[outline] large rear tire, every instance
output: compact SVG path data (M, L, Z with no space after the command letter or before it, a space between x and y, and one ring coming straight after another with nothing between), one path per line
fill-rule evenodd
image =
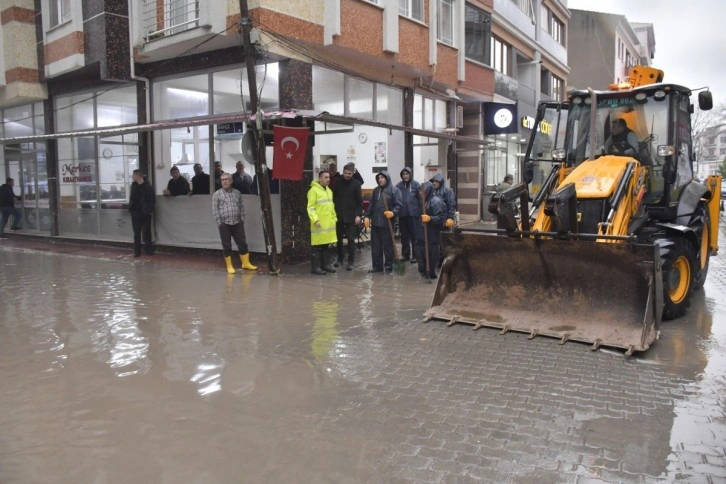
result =
M694 273L694 280L693 282L694 290L701 290L707 277L710 260L710 249L711 225L709 211L705 205L700 204L695 214L693 227L700 241L698 252L696 255L696 263Z
M663 282L664 300L663 319L674 319L683 315L689 306L694 284L694 269L696 265L696 258L691 244L684 238L677 238L664 241L661 245L661 263Z

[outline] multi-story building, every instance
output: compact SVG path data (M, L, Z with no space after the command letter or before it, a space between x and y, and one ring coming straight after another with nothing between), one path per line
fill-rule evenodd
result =
M275 124L311 128L302 182L283 180L271 200L278 248L289 260L305 255L309 237L303 200L313 174L332 159L341 165L355 161L368 189L373 188L375 173L386 168L396 181L403 165L412 166L419 181L441 171L455 189L462 221L480 219L483 195L509 171L518 177L523 141L531 132L533 114L538 100L563 97L568 74L566 45L569 11L561 0L261 0L250 3L254 63L265 136ZM234 171L238 160L248 164L240 144L251 113L246 53L240 36L241 1L193 0L134 0L124 1L58 0L12 0L1 11L4 83L0 95L3 147L0 175L16 178L27 230L36 234L100 240L130 241L130 222L125 208L133 169L146 171L159 196L155 221L157 243L173 246L218 248L217 232L209 213L209 195L162 197L172 165L191 178L195 162L210 174L217 160L225 171ZM264 252L265 243L256 195L246 195L248 237L252 251ZM510 119L494 132L484 117L490 104L509 111ZM267 163L272 164L273 147L267 146Z
M623 15L571 9L572 16L570 20L568 52L571 70L568 80L568 87L574 89L606 89L609 84L624 82L628 80L630 70L633 66L641 64L649 65L655 51L655 41L652 24L637 24L635 29Z
M694 150L695 164L695 174L697 178L704 179L711 175L721 174L721 168L726 161L726 124L720 123L706 129L696 137Z

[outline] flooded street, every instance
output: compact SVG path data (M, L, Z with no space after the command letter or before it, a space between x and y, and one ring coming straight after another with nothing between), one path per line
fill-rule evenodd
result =
M685 318L663 324L661 337L648 352L630 358L617 351L590 352L589 346L510 333L499 336L495 330L421 322L435 287L421 281L412 265L404 276L366 274L371 255L364 250L355 271L318 277L307 274L308 265L286 268L280 277L257 274L226 276L221 261L214 270L149 258L106 258L0 247L0 429L0 483L12 483L447 482L725 482L726 473L726 231L721 227L722 256L712 258L708 279Z

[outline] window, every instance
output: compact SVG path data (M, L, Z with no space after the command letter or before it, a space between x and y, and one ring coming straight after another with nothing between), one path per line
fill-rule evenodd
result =
M492 37L491 52L491 66L496 70L506 75L510 75L509 58L510 47L505 43L496 37Z
M149 41L153 40L194 28L199 26L199 0L144 0L143 19L146 35L145 40Z
M49 0L50 20L50 26L53 27L57 26L70 20L71 19L70 4L70 0Z
M399 0L399 13L404 16L420 21L423 21L423 0Z
M517 6L523 12L533 19L534 17L533 13L533 9L531 0L512 0Z
M712 136L707 138L707 144L711 145L716 143L716 137L714 136Z
M541 27L556 41L562 45L565 45L565 30L564 23L548 8L542 4L541 11ZM620 40L618 38L618 48L620 51L621 45Z
M720 154L722 155L726 154L726 147L721 147L720 150Z
M467 4L465 15L465 53L467 58L490 66L491 44L491 16L484 11Z
M439 15L438 36L438 40L449 45L454 45L454 0L439 0Z
M563 80L553 75L551 77L551 90L550 95L553 99L558 101L562 100Z
M726 143L726 135L721 135L720 138L720 142L722 143Z

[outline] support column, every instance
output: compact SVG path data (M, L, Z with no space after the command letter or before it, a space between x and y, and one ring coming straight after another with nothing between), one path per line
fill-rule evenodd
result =
M310 249L310 225L307 213L307 193L313 178L313 153L314 135L308 138L308 144L303 173L303 181L280 180L281 208L281 261L288 263L294 263L309 259ZM291 59L280 63L279 72L279 100L281 109L312 109L312 65L301 61ZM303 126L302 118L296 118L297 126ZM311 124L311 133L314 129L314 123ZM294 125L289 121L286 125Z

